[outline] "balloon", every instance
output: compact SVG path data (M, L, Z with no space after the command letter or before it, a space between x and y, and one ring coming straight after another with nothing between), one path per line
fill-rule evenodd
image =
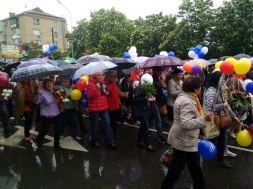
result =
M168 56L173 57L175 57L175 53L172 51L171 50L168 54Z
M237 78L242 78L246 75L244 74L240 75L238 74L233 75Z
M248 83L252 82L253 81L249 79L245 79L247 80L244 80L242 86L245 91L246 89L246 87Z
M87 100L83 99L81 101L81 105L83 106L87 106Z
M136 53L137 49L135 46L134 46L130 47L130 48L128 52L129 54L134 53Z
M197 54L201 51L202 47L201 48L199 47L195 47L194 53L195 52Z
M73 84L76 84L79 80L81 78L77 78L73 80L72 79Z
M201 140L198 145L198 150L201 156L203 156L203 157L208 159L212 158L216 155L217 151L217 150L214 144L208 140Z
M146 81L151 84L153 84L153 78L150 74L146 73L147 74L143 74L141 78L141 84L144 84L144 81Z
M46 52L45 53L46 56L50 56L50 52L48 51Z
M247 92L252 93L253 91L253 82L249 82L246 86L246 90Z
M194 51L194 49L196 48L192 47L188 50L190 51Z
M130 53L130 57L133 58L137 58L137 53L132 53L134 52Z
M215 68L216 69L220 68L221 63L223 63L223 61L218 61L217 63L216 61Z
M199 65L193 65L192 68L192 72L193 74L197 74L201 72L201 69Z
M204 59L205 54L204 53L200 51L198 54L198 57L202 59L203 57Z
M74 100L79 100L80 99L82 95L81 91L77 89L73 89L70 94L71 98Z
M83 98L87 100L87 91L85 89L82 93L82 98Z
M96 52L92 55L98 55L100 54Z
M42 48L44 53L49 50L49 45L43 45Z
M248 131L253 138L253 124L250 124L248 128Z
M166 51L162 51L158 54L161 56L168 56L168 53Z
M54 50L58 49L58 45L56 44L54 44Z
M186 62L183 66L184 71L188 73L192 73L192 65L190 63Z
M138 86L139 85L139 81L134 81L132 85L133 85L134 88Z
M204 48L200 45L198 45L194 48L198 48L201 49Z
M131 58L130 54L128 53L127 53L122 57L127 58Z
M190 58L194 58L196 53L194 51L190 51L189 50L188 55Z
M202 70L204 67L203 63L200 63L198 64Z
M54 46L52 45L50 45L49 48L50 51L53 51L54 50Z
M251 64L247 61L249 60L244 59L240 59L240 61L239 59L235 65L235 72L238 74L245 74L250 70Z
M236 140L239 145L245 147L250 145L252 141L252 137L249 132L250 131L244 130L243 130L239 132L236 137Z
M83 76L79 79L82 80L83 80L87 82L89 81L89 76Z
M236 65L237 61L235 58L231 57L228 58L227 59L226 57L225 62L229 62L233 64L235 68L235 63Z
M4 72L0 72L0 87L3 88L8 86L9 84L9 78L8 74Z
M207 54L208 50L208 48L207 47L203 47L201 50L201 52L204 52L202 53Z
M221 72L225 74L232 74L234 70L234 67L232 63L228 62L223 61L225 62L221 63L220 68Z
M82 80L80 80L76 83L76 87L75 85L76 89L77 89L81 91L81 92L85 90L87 86L87 85L86 81Z

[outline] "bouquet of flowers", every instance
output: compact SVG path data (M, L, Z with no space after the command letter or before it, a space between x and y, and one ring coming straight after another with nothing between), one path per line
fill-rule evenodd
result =
M7 99L11 98L12 94L12 89L3 89L1 96L3 96L4 101L5 100L9 100Z
M1 97L5 100L9 100L12 96L13 95L19 92L20 89L19 88L17 85L17 83L13 82L9 82L8 88L2 90L2 92Z
M247 97L243 97L241 93L235 93L234 92L233 97L231 101L231 108L234 112L235 114L236 112L237 116L242 117L244 115L249 115L249 112L252 106L251 107L251 102L250 98L246 96Z
M56 97L60 97L61 101L64 102L69 102L68 95L67 97L67 92L63 90L61 90L58 88L54 88L54 95L56 95Z
M143 85L142 83L141 87L146 95L148 95L150 98L155 97L153 96L157 94L156 89L153 84L145 80L144 79Z

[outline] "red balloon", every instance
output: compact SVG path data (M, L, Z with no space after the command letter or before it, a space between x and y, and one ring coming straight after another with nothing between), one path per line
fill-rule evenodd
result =
M87 85L86 81L82 80L79 80L76 84L76 89L81 90L79 91L84 91L86 89Z
M245 74L239 75L240 74L235 74L235 77L238 78L242 78L246 75Z
M0 87L3 88L8 86L9 84L9 78L8 74L4 72L0 72Z
M224 61L225 62L221 63L220 67L220 71L225 74L232 74L234 71L234 67L232 63Z
M253 124L250 124L248 128L248 131L253 138Z

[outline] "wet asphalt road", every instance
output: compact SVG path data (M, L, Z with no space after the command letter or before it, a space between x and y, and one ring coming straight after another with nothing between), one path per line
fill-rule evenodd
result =
M152 130L150 131L151 135L151 142L156 151L150 152L136 145L136 139L138 128L131 126L123 125L119 125L122 140L115 141L119 146L117 150L107 149L104 134L101 128L99 133L100 139L100 143L103 147L100 149L90 148L89 132L82 132L84 139L78 143L85 148L87 152L69 149L55 150L49 146L45 146L34 151L31 144L22 140L17 140L4 142L2 135L0 138L0 144L4 143L4 150L0 152L0 189L115 189L159 189L162 181L168 169L159 163L159 159L163 153L169 146L158 143L158 135ZM231 146L230 151L237 153L237 157L233 158L227 158L229 162L234 163L235 169L227 169L218 166L215 158L210 160L203 159L202 166L208 189L253 189L253 145L243 149L232 149L239 146L234 139L229 139L228 144ZM177 189L190 188L192 183L187 167L174 187ZM77 142L73 140L72 147L69 148L75 149ZM169 127L164 127L166 137ZM89 126L89 121L86 117L85 121ZM49 135L53 136L51 128ZM35 126L35 130L39 129Z

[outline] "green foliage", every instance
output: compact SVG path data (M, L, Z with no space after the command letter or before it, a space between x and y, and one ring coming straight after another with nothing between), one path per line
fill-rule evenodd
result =
M144 82L141 86L141 87L146 95L151 96L155 96L157 94L156 89L153 84L152 84L149 82L144 80Z
M251 110L251 102L250 98L244 97L239 93L235 93L234 95L233 93L233 98L231 104L231 108L237 115L241 116L246 113L248 116L249 112L250 108Z
M42 57L44 53L42 51L42 45L37 45L39 44L32 42L34 41L32 41L28 44L30 53L29 56L31 58L37 58Z

